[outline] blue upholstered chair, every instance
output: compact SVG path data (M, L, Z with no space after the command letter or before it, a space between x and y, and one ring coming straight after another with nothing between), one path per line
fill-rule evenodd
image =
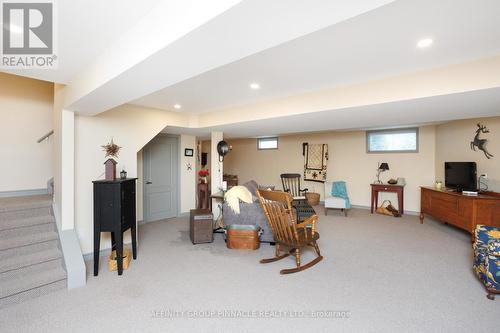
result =
M473 267L476 274L484 285L488 293L487 297L492 300L495 298L495 294L500 293L500 229L495 227L483 225L477 225L475 231L475 241L473 246L474 252L474 262Z

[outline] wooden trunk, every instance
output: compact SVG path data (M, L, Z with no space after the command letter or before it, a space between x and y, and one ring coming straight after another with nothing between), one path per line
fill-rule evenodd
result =
M226 242L227 248L234 249L238 249L257 250L260 246L259 234L258 227L251 225L230 225L227 230L227 240Z
M423 223L424 214L429 215L439 220L455 226L473 234L476 224L481 224L500 227L500 193L490 192L476 196L469 196L454 192L450 192L445 190L439 190L429 187L421 187L421 214L420 218Z

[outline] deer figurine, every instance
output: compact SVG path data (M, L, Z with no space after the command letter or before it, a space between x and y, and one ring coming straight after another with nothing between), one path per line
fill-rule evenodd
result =
M476 131L476 134L473 141L470 142L471 148L472 150L476 151L476 147L483 152L488 159L495 156L488 152L485 146L487 142L487 139L480 139L479 137L481 133L489 133L489 130L484 126L479 123L477 124L478 128Z

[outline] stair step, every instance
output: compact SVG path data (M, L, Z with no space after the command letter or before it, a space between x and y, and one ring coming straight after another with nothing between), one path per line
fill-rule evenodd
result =
M19 303L28 299L66 288L67 284L67 275L64 268L63 255L59 245L59 238L52 208L52 197L48 195L33 196L10 198L0 198L0 308L10 304Z
M34 195L36 196L14 197L4 198L0 198L0 213L30 209L48 207L52 206L52 195Z
M46 250L40 251L34 253L20 254L15 255L5 260L0 261L0 273L22 268L62 258L62 253L57 247L50 248Z
M10 239L16 237L28 235L35 235L41 233L53 231L57 230L55 223L51 222L50 223L28 226L21 228L17 228L4 230L0 231L0 241Z
M57 240L51 240L49 241L32 244L21 247L13 248L0 251L0 264L5 261L9 260L16 256L20 256L29 255L34 253L43 252L52 249L56 249L60 250L59 241Z
M67 285L67 278L61 280L43 285L38 287L23 291L13 295L5 297L0 299L0 309L4 308L10 305L17 304L21 303L30 299L34 298L48 294L58 291L66 289Z
M52 211L52 207L48 206L43 207L29 208L26 209L15 210L0 212L0 224L3 223L36 217L49 216L53 216Z
M58 233L55 231L48 231L35 234L20 235L15 237L3 239L0 238L0 251L21 247L34 244L39 243L50 241L58 239Z
M0 274L0 284L2 287L0 290L0 301L5 298L43 286L66 279L66 273L63 268L62 263L62 259L55 260L10 271Z
M41 215L21 218L19 219L12 219L1 221L0 219L0 231L11 229L22 228L37 225L51 223L55 223L55 219L52 215L46 214L48 215Z

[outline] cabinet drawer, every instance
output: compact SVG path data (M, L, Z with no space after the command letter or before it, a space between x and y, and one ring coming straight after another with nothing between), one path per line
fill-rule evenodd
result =
M458 217L458 200L455 196L437 193L432 193L430 201L430 213L437 218L444 221L449 223L453 223Z
M472 232L473 218L473 207L474 201L469 199L463 198L459 198L458 203L458 218L457 222L458 222L457 226L461 228L470 232Z

